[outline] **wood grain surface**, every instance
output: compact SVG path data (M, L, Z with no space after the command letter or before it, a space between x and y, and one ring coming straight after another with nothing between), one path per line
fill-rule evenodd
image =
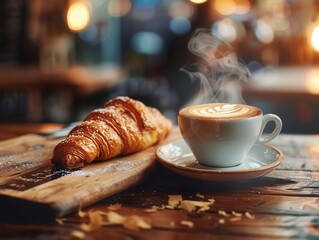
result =
M4 141L0 145L0 209L3 215L8 215L15 218L14 213L19 214L19 217L26 216L31 216L38 219L54 220L55 217L60 217L75 211L79 209L80 205L85 207L114 194L136 185L147 176L153 172L155 157L155 151L158 146L153 146L137 153L119 157L106 161L98 161L78 170L68 170L55 168L50 162L53 149L62 138L54 139L50 135L44 136L32 134ZM162 143L168 142L180 137L176 128ZM13 211L11 210L19 207L19 211Z
M121 204L121 208L114 211L122 216L138 216L148 219L151 225L151 229L145 230L129 230L121 225L101 226L91 231L83 231L82 224L90 222L88 218L79 216L76 212L57 219L56 223L51 224L13 223L6 220L0 223L0 239L118 239L163 239L167 240L180 239L275 239L319 239L319 136L313 135L280 135L272 144L283 152L285 156L283 163L271 173L263 177L249 181L236 183L218 183L212 184L191 180L172 173L158 163L154 163L155 171L138 184L132 184L128 189L104 198L94 204L83 209L84 212L110 212L109 207L115 204ZM213 198L215 201L208 210L201 212L190 212L179 208L157 210L153 212L147 212L154 206L168 205L169 195L180 195L184 200L199 201L206 201ZM33 151L31 146L36 146L31 141L23 147L18 144L14 145L19 148L20 160L28 160L20 155L25 153L26 149ZM170 139L178 138L178 132L174 132ZM29 137L24 137L20 141L30 141ZM192 222L193 226L185 225L185 221ZM247 212L255 218L246 217ZM233 214L243 214L238 218ZM13 175L18 174L12 168ZM10 153L6 154L8 162ZM67 182L58 182L63 185ZM45 151L41 149L43 156Z

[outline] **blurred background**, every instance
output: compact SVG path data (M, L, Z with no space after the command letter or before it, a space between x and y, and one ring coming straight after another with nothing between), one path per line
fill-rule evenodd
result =
M194 30L198 28L207 28L232 47L241 63L245 65L249 73L249 79L239 86L241 99L248 103L262 108L265 113L272 112L278 114L284 122L283 133L319 133L319 66L319 1L309 0L139 0L1 0L0 9L0 122L39 123L43 122L66 123L82 120L87 113L100 106L109 99L121 95L126 95L158 108L175 122L178 110L187 103L198 91L199 83L191 79L181 68L193 63L195 59L188 49L188 43ZM229 88L230 99L234 99Z

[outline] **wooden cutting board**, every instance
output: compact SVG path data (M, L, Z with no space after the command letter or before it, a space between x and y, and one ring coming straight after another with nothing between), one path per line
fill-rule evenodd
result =
M0 219L5 221L10 220L18 220L25 221L32 220L33 222L52 221L57 217L61 217L78 210L80 206L85 207L114 194L134 186L139 183L148 175L153 172L155 160L155 152L159 145L150 147L141 152L130 155L120 157L107 161L95 162L79 170L68 170L55 168L50 162L53 149L57 143L61 141L66 135L72 126L71 127L49 134L30 134L0 142ZM175 127L172 132L161 144L169 142L180 138L179 130Z

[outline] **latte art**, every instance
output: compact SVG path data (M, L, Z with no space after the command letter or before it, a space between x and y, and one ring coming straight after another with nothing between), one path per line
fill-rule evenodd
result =
M184 114L190 117L200 118L219 119L234 119L245 118L259 115L261 112L259 109L252 106L238 104L216 103L212 104L207 104L192 106L186 108L182 110L181 109L181 114Z
M196 115L207 116L225 117L229 117L242 116L248 113L249 111L250 110L246 107L240 107L239 105L233 104L224 104L226 105L218 106L208 106L210 105L200 108L196 108L192 109L192 113Z

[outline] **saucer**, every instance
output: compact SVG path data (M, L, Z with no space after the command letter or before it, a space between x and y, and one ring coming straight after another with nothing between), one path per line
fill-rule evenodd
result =
M160 146L155 153L159 162L172 171L178 174L198 180L209 182L232 182L245 181L263 176L274 170L283 160L283 154L277 149L271 146L259 144L260 145L254 145L246 158L240 165L232 167L220 168L209 167L199 164L192 152L183 139Z

